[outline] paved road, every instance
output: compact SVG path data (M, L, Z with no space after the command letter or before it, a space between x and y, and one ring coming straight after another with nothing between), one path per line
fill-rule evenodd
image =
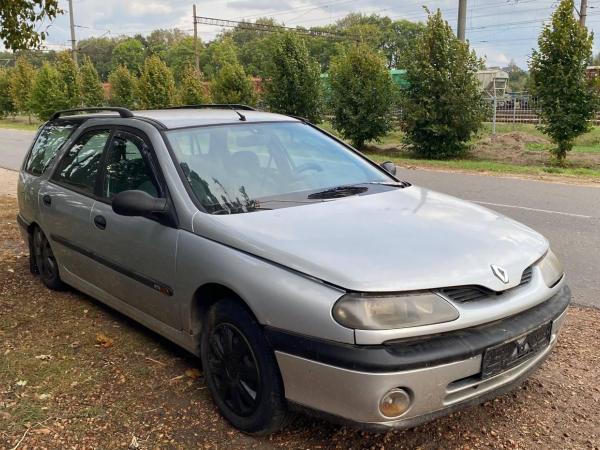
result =
M553 249L561 258L566 267L575 302L600 308L600 187L581 186L480 175L461 174L432 171L399 169L400 177L416 184L478 203L507 215L541 232L551 241ZM0 167L17 170L33 136L33 132L17 131L0 129Z

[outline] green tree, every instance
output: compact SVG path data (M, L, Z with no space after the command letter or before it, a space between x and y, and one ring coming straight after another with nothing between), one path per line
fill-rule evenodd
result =
M218 73L212 85L212 97L216 103L220 103L245 104L252 105L256 102L256 97L252 81L246 74L243 67L239 64L225 64Z
M110 103L114 106L120 106L128 108L135 108L137 103L137 83L135 78L127 68L126 66L120 65L114 71L110 73L108 79L110 86Z
M238 55L239 50L234 41L230 37L226 36L222 38L213 41L200 53L200 64L203 71L208 79L214 79L220 71L225 65L235 65L239 64Z
M96 69L101 80L106 81L113 67L112 64L112 55L114 48L117 44L117 40L114 38L102 37L92 37L79 41L78 46L78 54L89 57L92 63Z
M394 104L395 90L384 59L369 47L363 44L353 46L332 59L330 70L330 90L331 94L330 103L334 116L332 121L334 128L340 132L344 138L350 139L355 147L362 148L366 141L379 139L391 129L391 111Z
M266 75L267 81L265 87L265 100L270 109L276 112L305 117L314 123L320 121L322 98L322 93L320 77L320 68L318 62L310 56L304 40L294 33L289 32L281 35L278 39L271 58L271 63Z
M15 113L15 107L13 103L12 99L9 93L9 88L11 76L11 70L9 69L0 68L0 118L10 115Z
M191 105L207 103L209 102L208 96L205 91L202 81L202 74L191 65L187 65L183 70L183 71L179 88L179 99L183 105Z
M65 95L68 102L68 107L74 108L81 105L81 84L79 70L73 60L70 52L65 51L58 54L55 66L65 83L66 89Z
M188 36L182 30L176 29L157 29L152 31L146 39L149 55L156 55L163 59L165 59L169 49L181 40Z
M4 47L15 50L40 47L47 35L47 31L38 31L44 21L51 20L63 12L59 7L58 0L3 0L0 9L0 38L4 43Z
M481 63L467 43L459 41L439 10L433 14L429 14L425 31L416 40L411 50L404 55L402 60L408 86L401 90L400 103L403 114L401 125L405 133L405 140L418 155L430 158L445 158L457 156L464 152L471 137L481 126L486 111L481 95L476 77L476 73Z
M186 66L195 64L194 43L194 37L186 37L179 40L169 47L166 53L164 60L168 66L173 72L176 82L179 82ZM199 41L198 43L199 47L201 44Z
M574 139L589 130L591 121L598 106L598 94L593 85L585 76L586 67L592 56L593 35L584 27L580 26L573 14L574 5L572 0L562 0L553 14L551 22L544 26L538 40L538 50L533 50L530 65L530 72L532 80L532 93L537 97L541 123L539 127L544 133L548 134L557 146L553 151L558 164L563 165L568 151L572 149Z
M70 108L69 100L66 94L67 86L63 78L56 68L45 62L37 72L33 85L30 102L32 111L42 120L47 120L55 111Z
M146 51L141 41L135 38L131 38L120 41L114 48L112 54L112 66L115 68L120 65L125 65L133 75L138 76L141 72L145 59Z
M145 60L141 76L138 83L138 90L141 107L150 109L155 108L160 108L174 105L177 102L175 84L172 72L160 58L156 56L151 56Z
M21 113L30 115L30 103L31 91L35 76L35 72L33 68L23 56L17 58L15 66L12 71L9 81L9 95L16 110Z
M81 89L81 101L83 105L87 107L102 106L104 102L104 91L97 72L89 57L85 57L80 69Z

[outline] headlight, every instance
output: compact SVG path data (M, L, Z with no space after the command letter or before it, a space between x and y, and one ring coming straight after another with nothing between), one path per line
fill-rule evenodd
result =
M549 287L553 287L561 279L564 274L564 270L562 264L550 248L545 256L541 259L538 265L545 283Z
M418 292L409 294L382 296L378 296L362 294L347 294L338 300L333 309L333 316L338 323L349 328L369 330L382 330L420 326L451 321L459 318L459 313L450 303L439 296L430 292Z

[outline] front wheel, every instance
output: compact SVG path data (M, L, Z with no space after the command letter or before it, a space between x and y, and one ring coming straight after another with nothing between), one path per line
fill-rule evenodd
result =
M266 340L259 325L250 312L233 299L223 299L213 305L208 312L201 338L201 357L205 377L215 403L223 416L234 426L244 432L255 434L266 434L279 430L287 423L289 416L282 381L273 351Z
M33 232L33 238L32 247L33 253L29 258L33 257L33 261L43 283L49 288L53 290L64 290L65 286L60 278L58 264L54 256L52 249L48 240L40 228L36 227Z

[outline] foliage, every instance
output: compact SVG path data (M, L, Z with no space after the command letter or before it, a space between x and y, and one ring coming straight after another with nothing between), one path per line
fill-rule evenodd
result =
M267 81L265 87L265 100L270 109L276 112L305 117L313 122L320 122L322 95L319 64L315 59L310 57L304 40L294 33L289 32L281 35L277 41L270 58L270 65L266 75Z
M12 99L9 93L9 89L11 74L11 69L6 69L0 68L0 118L3 118L7 116L15 113L15 107L13 103Z
M73 60L70 52L66 51L58 53L57 60L55 66L65 83L66 89L65 95L68 103L68 107L77 107L81 105L81 83L79 71L77 66Z
M112 54L112 67L115 68L120 65L126 66L130 72L136 76L140 74L144 63L146 51L144 46L140 40L135 38L130 38L120 41L114 48Z
M70 106L68 97L66 96L67 86L63 78L57 69L48 63L44 63L42 67L37 72L33 85L31 96L31 110L42 120L47 120L56 110L66 109Z
M335 129L341 133L344 138L350 139L355 147L362 148L368 140L377 140L391 129L391 110L394 103L394 89L391 78L382 57L366 45L362 44L353 46L332 59L330 71L331 97L331 106L334 115L332 123Z
M140 78L138 84L138 93L141 107L149 109L157 108L161 108L174 105L176 102L176 93L175 84L172 72L160 58L156 56L150 56L145 60Z
M529 73L519 67L512 59L508 66L505 70L509 75L509 79L508 86L511 92L522 92L528 90L529 77Z
M590 126L589 120L593 117L598 106L598 94L591 82L586 79L585 69L592 54L593 35L579 25L573 14L573 0L562 0L552 16L551 23L545 25L538 39L538 50L533 50L530 65L530 71L532 79L532 93L538 97L539 114L541 119L540 129L551 137L558 147L553 150L558 164L564 164L567 152L573 148L573 139L589 130Z
M101 80L107 80L109 74L113 68L112 57L113 51L118 42L116 38L100 37L92 37L79 41L78 46L78 51L80 55L89 57L96 69Z
M202 73L197 70L192 65L188 65L183 70L183 71L179 88L179 99L183 105L191 105L207 103L209 102L208 96L205 92L202 80Z
M168 66L173 72L176 82L180 81L185 67L189 65L195 65L194 42L194 37L186 37L179 40L169 47L165 54L164 60ZM202 45L198 42L199 47Z
M165 58L169 49L188 36L181 30L176 28L171 30L167 29L157 29L152 31L145 40L149 55L156 55L163 59Z
M58 4L58 0L2 0L0 11L0 38L4 43L5 47L14 50L40 47L47 35L47 31L38 31L43 22L54 18L62 12Z
M229 65L235 65L239 64L238 57L238 49L235 43L230 37L227 36L211 42L200 55L200 64L203 71L208 79L214 79L224 66Z
M80 69L81 91L81 101L83 105L87 107L102 106L104 102L104 92L97 72L91 61L88 57L85 57Z
M114 106L120 106L132 109L136 107L136 101L137 85L135 77L129 71L126 66L120 65L109 75L108 80L111 86L110 93L110 103Z
M406 134L405 140L419 156L430 158L446 158L458 156L466 150L467 144L471 137L481 126L486 113L475 74L482 63L469 48L468 43L462 42L455 36L451 28L439 11L433 14L429 14L425 31L416 39L412 48L402 58L403 66L406 70L407 87L401 90L400 101L403 115L401 125Z
M34 69L24 57L18 57L15 66L13 69L9 81L9 94L13 104L17 112L25 113L29 114L30 110L30 103L31 91L35 75Z
M239 64L226 64L219 72L212 85L212 92L213 100L217 103L245 104L252 105L256 102L256 96L251 79L247 77L243 67Z

